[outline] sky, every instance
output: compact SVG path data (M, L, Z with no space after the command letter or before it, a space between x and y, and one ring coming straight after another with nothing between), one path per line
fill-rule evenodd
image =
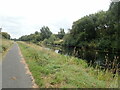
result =
M60 28L64 28L66 33L70 28L71 28L74 21L76 21L86 15L93 14L99 11L104 10L102 11L107 11L109 7L111 0L0 0L1 5L0 6L0 27L2 27L2 31L7 32L10 34L12 38L18 38L23 35L27 35L35 32L36 31L40 31L40 28L43 26L48 26L53 33L57 33L60 29Z

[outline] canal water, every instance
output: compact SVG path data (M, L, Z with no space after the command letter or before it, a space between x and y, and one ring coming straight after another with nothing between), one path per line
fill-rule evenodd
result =
M120 53L115 52L113 53L109 52L105 52L96 50L87 50L87 49L85 50L80 48L68 47L62 47L58 46L60 47L56 47L46 46L49 48L53 50L57 53L65 55L74 56L82 59L87 61L89 65L97 66L95 65L101 66L101 70L102 68L105 69L116 69L120 68Z

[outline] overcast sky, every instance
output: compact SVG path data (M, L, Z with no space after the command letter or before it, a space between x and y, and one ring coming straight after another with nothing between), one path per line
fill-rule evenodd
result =
M3 29L3 31L8 32L12 37L13 38L19 38L20 36L28 34L33 33L36 31L39 31L42 26L48 26L53 33L57 33L58 32L60 28L64 28L66 31L67 33L67 29L71 28L73 22L77 20L86 15L92 14L97 12L101 10L105 10L104 11L108 10L110 3L111 0L0 0L0 27L4 28Z

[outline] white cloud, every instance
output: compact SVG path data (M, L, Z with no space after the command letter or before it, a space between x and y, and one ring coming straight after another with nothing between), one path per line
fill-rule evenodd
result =
M38 32L41 26L42 27L44 25L49 26L51 30L53 33L57 33L59 30L59 28L64 28L66 29L71 28L72 23L77 20L86 15L94 13L101 10L107 10L109 6L110 2L110 0L0 0L1 1L0 10L0 24L3 28L4 31L6 31L11 34L13 38L15 37L17 38L21 36L22 35L33 33L37 30Z

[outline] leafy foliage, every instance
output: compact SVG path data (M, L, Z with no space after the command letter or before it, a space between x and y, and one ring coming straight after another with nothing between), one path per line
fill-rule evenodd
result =
M2 36L2 38L6 39L10 39L11 38L10 34L9 34L6 32L0 32L0 33Z
M40 32L37 31L33 34L23 36L19 38L19 40L24 41L30 41L36 43L37 43L44 40L49 38L52 34L52 33L48 27L46 26L47 27L43 26L40 30Z
M40 34L42 38L43 41L46 37L48 39L52 34L52 33L48 27L43 26L40 30L41 33Z
M65 37L65 33L64 29L60 28L60 32L58 32L58 35L57 35L59 39L63 39L64 35Z
M118 45L118 44L120 40L120 29L119 31L120 27L120 2L115 2L117 3L111 3L109 10L105 12L106 11L101 11L97 13L88 15L89 16L85 16L77 21L73 23L72 29L68 32L71 32L67 34L64 38L64 45L71 46L76 46L80 47L85 46L90 46L91 42L94 43L94 48L96 49L111 50L118 49L120 50L119 46Z

